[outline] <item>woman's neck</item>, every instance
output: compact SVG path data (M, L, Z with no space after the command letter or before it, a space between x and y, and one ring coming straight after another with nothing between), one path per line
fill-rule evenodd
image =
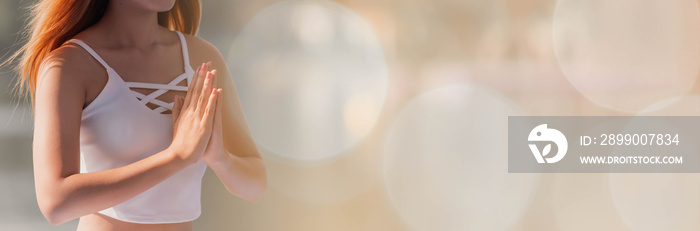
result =
M127 4L123 4L119 1L109 1L109 4L103 16L95 26L97 28L102 31L110 46L121 48L130 47L128 48L146 49L156 43L160 42L159 35L162 28L158 25L157 12L153 11L148 11L136 8Z

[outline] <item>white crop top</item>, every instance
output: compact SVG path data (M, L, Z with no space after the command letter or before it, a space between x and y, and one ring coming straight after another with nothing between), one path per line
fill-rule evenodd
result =
M190 66L186 41L181 33L176 31L181 42L185 72L167 84L132 82L126 82L92 49L85 42L75 39L68 40L82 47L104 66L107 72L108 80L102 91L82 112L80 139L81 173L101 171L121 167L135 162L164 150L171 144L172 138L171 114L162 114L161 112L172 109L173 103L166 103L155 98L170 90L187 91L187 86L175 86L186 78L188 87L195 71ZM200 199L202 178L207 166L201 161L189 166L142 193L122 203L98 213L123 221L137 223L175 223L195 220L201 214ZM131 90L131 88L158 89L147 95ZM154 109L147 107L147 102L160 106Z

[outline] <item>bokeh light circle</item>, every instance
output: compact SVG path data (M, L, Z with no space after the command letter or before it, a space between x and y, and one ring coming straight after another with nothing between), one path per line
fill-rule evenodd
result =
M688 93L694 84L700 65L700 14L697 1L691 0L668 1L660 0L593 0L589 1L573 0L559 0L555 9L553 24L553 38L556 57L562 70L572 85L586 97L600 106L624 112L637 112L658 101Z
M615 207L618 213L633 231L670 230L700 230L700 178L700 174L694 173L636 173L634 174L610 174L609 178L610 190ZM657 103L644 110L638 116L700 116L700 96L696 95L677 97Z
M438 230L505 230L517 222L530 204L539 180L539 174L508 174L507 163L507 124L509 115L518 115L518 110L507 100L496 92L480 87L461 84L438 88L422 94L405 105L390 130L385 144L384 169L385 184L388 196L396 210L410 226L419 231Z
M302 1L287 0L274 4L257 13L243 29L233 43L227 59L252 135L257 144L282 160L289 163L325 160L344 152L364 137L374 126L383 106L388 84L387 69L382 49L373 31L365 21L351 10L336 3L324 0Z

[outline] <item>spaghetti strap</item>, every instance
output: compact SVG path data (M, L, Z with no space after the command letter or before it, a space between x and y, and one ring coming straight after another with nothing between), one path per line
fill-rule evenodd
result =
M76 39L71 39L66 42L66 43L71 42L78 44L80 46L84 49L95 59L103 66L108 70L112 69L111 68L92 48L84 42L82 40Z
M104 66L108 73L108 76L114 75L119 78L132 93L135 94L137 99L144 105L150 103L160 106L152 110L160 114L161 113L168 110L172 110L174 103L167 103L157 99L155 99L170 90L177 91L187 91L191 83L194 70L192 70L189 61L189 56L186 41L182 33L178 31L175 31L179 37L183 56L184 66L184 72L180 75L166 84L138 82L130 82L124 81L118 73L113 69L88 45L84 42L78 39L71 39L65 42L72 42L78 44L97 60L100 64ZM143 94L133 90L132 88L152 89L156 90L147 94ZM184 80L186 80L187 86L180 86L176 85Z
M186 40L183 34L179 31L175 30L180 40L182 53L183 55L183 59L185 67L185 71L186 71L191 68L189 60L188 48L187 45Z

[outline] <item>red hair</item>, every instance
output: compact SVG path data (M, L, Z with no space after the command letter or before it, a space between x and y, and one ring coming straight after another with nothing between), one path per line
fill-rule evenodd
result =
M39 67L48 54L59 47L65 42L80 32L98 22L104 14L107 8L108 0L41 0L31 7L30 21L24 31L29 34L27 43L23 46L7 60L3 64L7 64L20 57L20 64L16 67L19 77L15 87L19 89L18 94L25 99L28 95L33 106ZM177 30L190 35L196 34L201 16L199 0L177 0L173 8L166 12L158 12L158 24L172 30Z

